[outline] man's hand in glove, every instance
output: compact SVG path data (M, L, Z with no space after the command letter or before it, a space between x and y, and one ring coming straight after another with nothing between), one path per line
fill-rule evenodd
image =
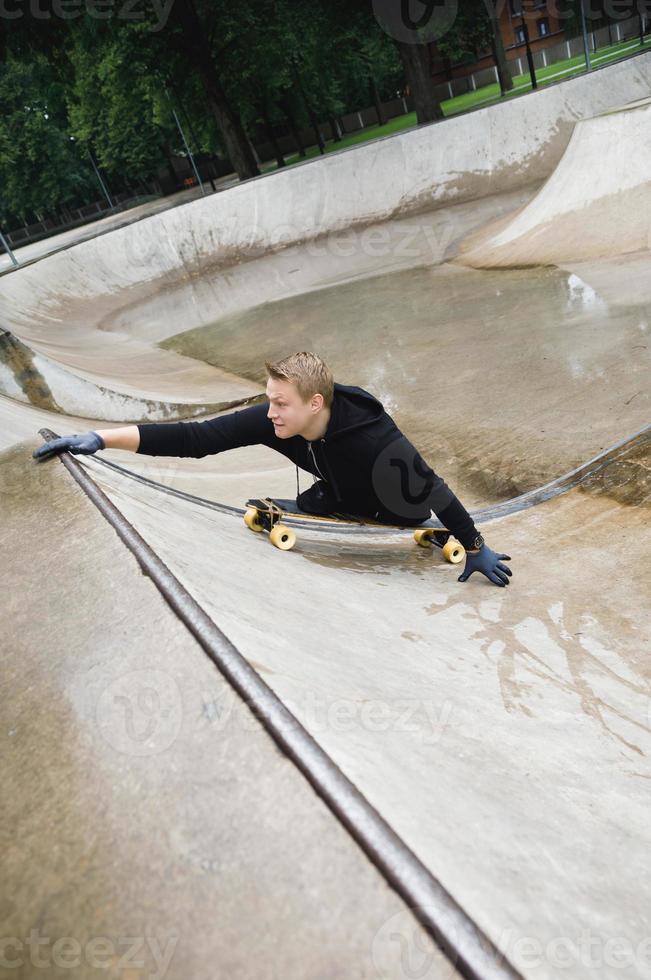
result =
M480 571L492 582L499 587L503 587L509 584L509 577L513 574L507 565L503 564L503 560L510 561L510 556L503 554L499 554L492 550L484 543L478 551L467 551L466 562L463 573L458 578L458 582L465 582L476 571Z
M69 451L73 454L93 454L97 451L106 448L103 438L96 431L90 431L80 435L76 434L59 438L45 443L32 452L33 458L40 460L48 459L65 451Z

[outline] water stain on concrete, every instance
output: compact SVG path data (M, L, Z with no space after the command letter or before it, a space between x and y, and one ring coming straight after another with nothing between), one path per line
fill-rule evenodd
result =
M41 372L34 365L34 353L11 333L7 331L0 331L0 363L6 366L10 370L16 384L31 404L39 408L56 412L62 412Z

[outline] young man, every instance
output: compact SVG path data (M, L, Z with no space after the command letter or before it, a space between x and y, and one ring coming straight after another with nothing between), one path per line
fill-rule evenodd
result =
M53 440L33 452L35 459L45 459L66 450L76 454L91 454L103 448L119 448L151 456L201 457L248 445L263 444L281 453L296 463L298 508L309 513L326 514L334 510L412 527L435 514L467 550L466 566L458 581L465 581L477 570L500 588L510 583L511 570L502 562L510 557L490 550L466 510L442 478L431 469L374 396L361 388L337 384L325 362L313 352L299 352L274 363L265 363L269 377L266 389L268 402L202 422L151 423L94 431ZM299 493L298 467L313 473L313 486Z

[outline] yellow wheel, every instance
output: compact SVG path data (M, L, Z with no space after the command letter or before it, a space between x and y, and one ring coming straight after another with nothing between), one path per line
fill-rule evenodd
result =
M248 508L244 515L244 521L247 527L256 532L263 532L263 527L259 520L259 516L258 511L254 508Z
M414 532L414 539L417 545L426 548L432 548L432 543L433 531L429 529L419 529Z
M282 550L288 550L292 549L296 541L296 536L295 532L286 526L281 524L276 524L272 529L270 533L270 539L272 544L276 547Z
M466 553L464 547L459 543L450 539L442 548L442 552L445 560L453 564L457 564L463 561Z

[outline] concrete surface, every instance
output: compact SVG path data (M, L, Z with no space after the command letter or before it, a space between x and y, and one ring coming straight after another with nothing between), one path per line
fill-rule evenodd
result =
M647 250L651 247L651 98L578 122L567 149L555 170L533 200L513 214L471 236L462 246L457 261L476 268L498 268L553 265Z
M224 976L236 978L400 977L406 946L431 978L453 980L458 975L290 761L280 751L179 622L104 519L59 464L34 467L29 452L34 440L0 454L0 490L3 502L2 552L11 557L11 577L2 572L3 676L11 697L3 699L1 731L3 771L0 836L1 977L25 979L37 976L169 980Z
M199 460L156 459L116 452L101 454L132 469L124 475L89 457L86 469L355 784L526 978L651 978L648 875L651 728L649 654L649 450L640 442L599 476L564 496L482 527L489 544L512 555L513 583L502 591L475 577L460 586L455 569L400 535L354 541L306 533L291 553L280 553L235 517L162 492L142 477L241 507L246 495L295 492L295 469L261 446ZM563 155L575 120L650 95L651 63L648 55L489 109L274 174L84 243L0 279L2 325L33 353L97 385L166 404L261 392L264 359L307 348L320 351L341 381L370 388L468 507L498 501L547 481L645 426L649 419L649 257L646 251L591 260L572 254L554 268L474 270L453 262L465 235L530 202ZM189 959L172 967L193 980L219 969L242 976L444 976L447 965L418 951L411 917L356 860L326 813L314 836L312 802L290 767L270 763L261 732L239 768L244 741L235 731L221 753L215 675L80 493L70 487L58 460L37 466L29 458L40 426L68 432L95 426L96 419L0 395L5 562L10 678L8 741L21 732L7 766L7 880L20 898L4 900L16 936L41 923L58 936L120 935L124 924L163 941L179 923ZM182 691L180 733L152 760L122 749L125 729L133 747L133 710L175 721L178 701L149 683L159 669ZM209 688L206 728L185 721L206 718L194 691ZM153 671L142 697L136 671ZM297 864L309 860L311 891ZM416 232L405 249L405 231L415 219Z
M94 221L90 219L88 223L13 249L14 254L21 264L30 263L54 252L129 224L144 217L184 204L203 196L199 187L193 187L165 197L153 199ZM234 175L228 175L215 182L218 190L223 190L237 182L238 178ZM13 270L13 265L8 255L2 254L0 258L0 273ZM212 193L212 189L207 184L207 193Z
M159 421L203 415L242 403L253 396L255 389L217 369L205 368L184 359L160 357L160 352L141 348L136 355L132 345L127 344L121 361L125 362L122 379L127 370L147 384L147 373L155 374L159 399L144 398L106 387L105 376L85 377L34 351L9 332L0 331L0 394L51 412L83 414L87 418L125 423L135 421ZM104 345L99 344L106 372L111 370ZM187 390L188 401L177 401L168 398L182 397ZM168 377L173 378L173 391L166 383ZM222 401L215 400L218 393L222 395ZM204 401L197 401L203 391Z
M565 936L578 952L584 932L590 933L602 957L610 937L621 937L636 951L647 935L650 893L638 873L651 844L648 814L651 739L649 658L651 567L639 557L649 547L649 446L618 473L535 509L484 527L489 543L513 556L515 586L501 592L475 577L463 588L456 581L458 570L416 547L408 535L352 542L339 536L304 532L292 553L275 551L265 535L252 534L240 520L157 492L88 460L92 476L320 743L480 926L529 977L558 977L553 944ZM569 952L573 978L594 976L581 954ZM636 482L633 507L618 503L618 484ZM651 963L641 951L630 976L651 976ZM522 956L525 936L542 951L539 958ZM606 968L599 976L620 975Z

